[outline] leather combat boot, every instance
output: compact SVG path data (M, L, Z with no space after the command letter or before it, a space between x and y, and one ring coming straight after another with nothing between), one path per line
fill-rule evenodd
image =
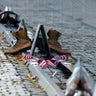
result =
M17 32L13 32L11 33L18 41L19 37L18 39L19 35L18 37L18 30Z
M17 32L13 32L11 33L17 40L18 38L18 31Z
M13 34L14 37L14 34L17 36L18 36L17 42L13 47L6 49L4 49L4 53L8 54L7 53L13 54L11 53L17 53L22 50L25 49L29 48L30 46L31 48L31 42L28 37L27 35L27 31L25 30L20 30L17 32ZM17 34L18 34L19 35L17 35Z
M58 54L60 54L71 55L71 54L70 50L65 49L65 50L61 48L60 44L58 43L58 39L60 35L60 33L58 31L50 29L47 34L49 38L48 39L48 47L54 51Z

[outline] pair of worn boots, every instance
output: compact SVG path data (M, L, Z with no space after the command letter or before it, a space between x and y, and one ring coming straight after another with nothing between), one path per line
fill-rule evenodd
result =
M22 50L27 48L31 47L31 42L27 35L27 30L19 30L18 32L14 32L12 33L14 37L15 36L17 38L17 42L13 47L6 49L4 49L4 53L6 54L9 53L13 54L11 53L17 53ZM48 47L54 51L59 54L71 55L71 52L68 50L62 50L60 44L58 43L58 39L60 35L60 33L58 31L54 30L52 30L50 29L47 34L48 36Z

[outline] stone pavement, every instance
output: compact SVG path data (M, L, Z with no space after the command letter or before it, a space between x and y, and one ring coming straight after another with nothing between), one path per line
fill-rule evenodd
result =
M8 46L8 44L7 44L5 39L4 38L1 34L0 32L0 96L47 96L46 92L38 83L38 77L35 76L30 73L27 66L26 61L22 60L24 59L16 58L19 56L9 55L5 55L3 52L2 46L5 47L3 46Z
M21 83L20 75L19 77L18 75L12 64L10 62L9 63L7 59L1 50L0 51L0 61L1 59L0 64L0 96L30 96L30 94L26 89Z

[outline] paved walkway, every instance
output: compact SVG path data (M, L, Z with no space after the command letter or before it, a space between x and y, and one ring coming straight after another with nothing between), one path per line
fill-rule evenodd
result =
M24 59L20 59L19 57L19 59L13 55L6 55L3 53L2 46L5 47L3 46L8 46L8 44L2 40L5 40L2 34L0 32L0 96L47 96L46 92L38 83L38 78L35 78L35 74L34 76L33 74L29 72L26 62Z
M17 73L12 64L7 61L7 59L1 50L0 51L0 60L2 60L2 62L0 62L0 96L30 96L30 94L21 83L21 79L20 76L17 76Z

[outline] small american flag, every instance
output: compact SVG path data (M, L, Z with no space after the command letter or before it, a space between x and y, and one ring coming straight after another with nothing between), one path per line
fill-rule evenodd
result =
M34 56L29 55L31 54L26 54L24 57L25 60L30 61L38 61L40 59Z
M55 69L56 65L49 59L46 59L44 58L42 59L38 62L40 67L44 68L49 67L54 67Z
M24 57L25 60L29 60L30 58L30 54L26 54Z
M47 63L45 59L41 59L43 60L39 60L39 62L38 62L40 67L45 68L47 67Z
M52 60L53 60L57 62L58 60L58 62L62 60L65 61L69 60L68 59L68 56L64 55L59 55L61 56L56 56L51 59Z
M39 66L43 68L44 66L44 68L47 67L51 67L56 68L56 67L61 60L66 61L68 60L68 56L64 55L59 55L61 56L55 56L54 58L50 59L48 59L44 58L39 61Z
M52 62L51 60L47 60L47 63L49 66L50 67L56 68L57 64Z

